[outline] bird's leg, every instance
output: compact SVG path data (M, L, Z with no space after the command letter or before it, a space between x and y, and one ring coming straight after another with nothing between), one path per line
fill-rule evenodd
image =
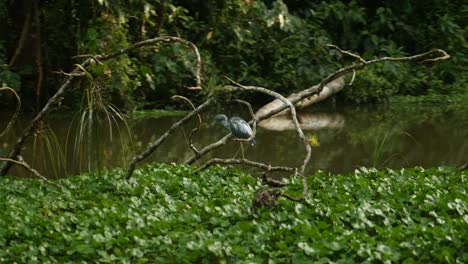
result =
M242 148L238 148L233 157L234 160L236 158L238 154L241 149Z
M244 155L244 151L242 142L240 142L241 153L242 155L242 159L245 159Z

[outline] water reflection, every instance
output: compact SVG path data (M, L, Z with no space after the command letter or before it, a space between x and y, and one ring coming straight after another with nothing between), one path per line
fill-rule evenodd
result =
M311 130L330 129L334 129L343 128L345 123L345 119L342 114L336 113L325 113L321 112L317 113L297 112L297 118L299 123L302 130ZM259 122L259 126L266 129L278 131L291 130L295 129L295 126L289 114L281 114L283 115L278 115L263 121Z
M312 158L307 171L312 172L318 169L336 173L350 172L361 166L383 168L396 168L418 166L424 167L445 165L458 166L467 162L468 152L468 123L466 107L455 108L415 107L386 105L379 107L329 109L311 110L300 115L302 125L306 133L314 133L320 141L320 147L313 149ZM113 130L113 140L103 123L92 140L82 140L76 148L73 137L79 130L79 125L68 117L55 117L48 120L48 125L55 134L64 158L65 171L58 166L60 159L56 157L52 158L53 146L37 134L28 141L22 153L25 160L35 167L39 171L50 177L60 177L93 169L98 165L107 168L127 165L131 155L142 150L148 142L156 141L179 117L147 118L128 121L128 131L124 124ZM299 166L303 160L304 148L287 118L281 116L279 120L262 123L257 130L257 143L254 147L246 146L245 153L246 158L274 165ZM146 162L182 162L193 154L187 146L187 138L196 120L176 131ZM225 131L219 127L210 126L213 114L206 114L202 117L207 120L195 137L194 143L198 149L217 140L225 135ZM0 138L0 155L5 156L31 117L22 116L7 135ZM201 164L211 157L231 158L239 148L239 142L230 141L224 146L214 151L197 163ZM9 173L17 175L29 175L22 169L15 166ZM8 114L0 116L0 126L6 127ZM88 149L90 143L94 146Z

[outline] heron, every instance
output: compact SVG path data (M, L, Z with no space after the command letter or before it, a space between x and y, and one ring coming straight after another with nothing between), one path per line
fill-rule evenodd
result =
M232 117L229 120L226 115L222 114L217 114L214 119L215 123L220 123L236 137L240 139L248 139L252 137L253 133L252 129L249 125L245 120L241 118L236 116ZM255 138L253 138L249 140L250 145L254 146L256 142ZM244 157L243 152L242 141L241 144L242 154Z

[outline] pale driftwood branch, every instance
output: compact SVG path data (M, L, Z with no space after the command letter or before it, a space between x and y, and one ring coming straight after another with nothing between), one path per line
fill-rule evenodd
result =
M300 122L301 128L303 131L308 130L331 129L336 129L343 128L345 124L345 119L341 114L335 113L326 113L312 112L314 113L307 112L298 113L298 119ZM295 128L294 124L288 115L284 114L285 115L276 115L260 122L259 121L259 126L266 129L271 130L277 131L294 130Z
M286 98L295 105L296 109L301 109L313 104L322 101L345 88L345 83L344 76L341 76L330 82L324 86L319 93L317 89L319 85L318 84L311 87L290 95ZM281 100L275 99L258 110L256 113L257 118L266 119L271 116L278 115L287 114L288 108Z
M422 63L433 61L445 60L451 58L444 50L438 49L434 49L427 52L411 56L401 57L384 57L366 61L362 61L361 63L351 65L340 69L329 75L320 82L316 90L320 92L325 85L333 80L337 78L353 71L361 69L369 65L386 61L400 62L413 61L417 62ZM427 58L432 56L437 56L434 58Z
M55 74L59 74L67 76L80 77L85 76L85 73L84 72L76 73L67 73L61 70L59 71L50 71Z
M325 46L331 48L335 49L344 54L352 57L357 59L361 62L365 62L365 60L360 56L355 54L348 51L343 50L337 46L332 44L325 44Z
M348 86L351 86L353 83L355 79L356 75L356 71L354 70L353 69L353 74L351 79L349 83L348 82Z
M140 154L135 156L131 158L130 164L127 170L126 178L129 179L132 175L134 170L137 163L142 161L156 150L175 130L189 120L195 115L196 115L207 107L214 102L214 98L212 97L199 106L194 110L178 121L171 126L159 139L152 143Z
M189 146L192 151L196 154L199 153L197 149L195 147L193 143L193 135L200 129L202 122L201 114L197 113L198 121L198 126L191 130L190 134L189 135ZM171 97L172 100L181 99L185 101L186 103L190 105L194 112L196 109L192 102L187 98L183 96L177 95Z
M246 165L259 168L268 171L282 171L289 172L297 170L294 168L283 166L273 166L258 162L245 159L227 159L213 158L208 161L203 165L198 168L195 172L196 173L204 170L213 165L218 164L237 164Z
M6 87L0 87L0 91L9 91L13 93L17 101L16 109L15 112L7 125L5 129L0 135L0 137L1 137L7 133L12 126L13 124L16 120L19 114L21 106L21 100L19 96L15 90L13 88L5 86Z
M22 156L19 155L17 156L18 160L11 159L7 158L0 158L0 160L5 161L7 161L21 166L29 171L35 176L48 183L49 184L56 186L56 187L65 188L65 187L57 183L51 181L41 174L36 170L26 163L22 157Z
M430 51L431 52L439 53L440 54L439 57L428 59L426 59L420 62L420 63L433 62L437 61L450 59L450 55L443 50L441 49L435 49Z

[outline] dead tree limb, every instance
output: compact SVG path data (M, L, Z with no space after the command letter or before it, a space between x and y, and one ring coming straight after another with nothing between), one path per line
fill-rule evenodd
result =
M198 126L191 130L190 134L189 135L189 146L192 151L196 154L198 153L198 151L194 145L193 142L193 134L200 130L201 124L202 124L202 120L201 116L198 111L197 115L198 119ZM192 102L187 98L183 96L177 95L173 96L170 98L174 100L179 99L181 99L188 103L195 112L196 109Z
M292 172L296 170L297 169L289 167L283 166L273 166L258 162L245 159L227 159L213 158L208 161L203 165L198 168L195 172L196 173L204 170L213 165L218 164L236 164L247 165L252 167L256 167L267 171L279 171Z
M134 170L137 163L142 161L156 150L175 130L189 120L195 115L196 115L207 107L214 102L214 97L210 98L187 115L175 123L160 137L156 141L152 143L140 154L135 156L131 158L130 164L127 170L126 178L129 179L132 175Z
M6 161L19 165L23 167L32 173L34 176L39 178L49 184L56 186L56 187L65 188L65 187L57 183L53 182L49 180L44 176L37 171L38 170L33 169L30 165L26 163L22 157L23 156L18 155L17 158L19 160L15 160L6 158L0 158L0 160L5 161Z
M106 55L89 55L91 54L84 55L80 55L73 57L74 59L83 58L88 58L93 57L99 60L107 60L129 52L144 46L149 46L159 42L178 42L187 46L191 48L194 52L196 56L196 65L195 70L196 86L190 87L186 87L189 89L200 90L202 81L201 80L201 72L202 62L200 54L195 44L182 38L170 36L163 36L138 42L134 44L127 47Z

